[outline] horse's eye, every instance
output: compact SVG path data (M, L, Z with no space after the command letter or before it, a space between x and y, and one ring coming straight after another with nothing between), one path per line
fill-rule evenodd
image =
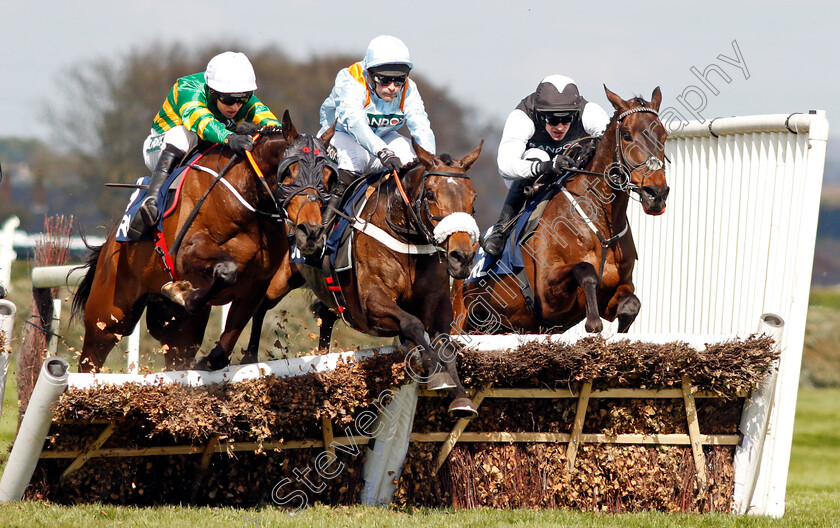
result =
M621 135L623 140L626 141L632 141L632 136L629 131L621 131Z
M434 191L428 190L430 191L426 191L425 196L426 199L430 201L434 201L435 199L435 195Z

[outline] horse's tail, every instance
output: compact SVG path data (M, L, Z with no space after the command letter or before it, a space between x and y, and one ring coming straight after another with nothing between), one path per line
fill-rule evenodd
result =
M86 241L84 241L85 245L91 252L85 264L81 266L74 268L71 272L77 269L81 269L88 268L86 273L76 289L72 303L72 307L70 320L72 321L83 314L86 303L90 295L98 260L104 244L100 246L88 246Z

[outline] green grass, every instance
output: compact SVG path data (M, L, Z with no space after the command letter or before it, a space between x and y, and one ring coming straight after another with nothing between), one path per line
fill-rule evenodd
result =
M837 289L821 288L813 288L810 293L809 300L809 306L816 306L833 309L834 310L840 310L840 293Z
M10 526L31 527L43 526L80 527L117 526L130 527L169 526L209 528L219 526L253 526L374 527L378 526L423 527L432 525L474 527L497 526L560 526L573 528L596 527L710 527L783 527L787 528L840 526L840 429L840 389L820 389L804 388L799 393L787 493L786 515L781 519L716 514L710 515L671 514L657 512L617 515L605 515L565 511L499 510L489 509L467 510L427 509L402 510L358 506L337 508L314 506L293 516L270 505L254 509L176 507L137 508L94 504L69 507L28 501L0 505L0 527ZM7 393L0 429L0 449L7 452L16 424L16 403Z

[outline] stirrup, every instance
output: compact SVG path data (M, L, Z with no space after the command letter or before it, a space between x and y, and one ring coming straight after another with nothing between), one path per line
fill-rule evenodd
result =
M137 240L151 231L154 227L159 215L159 211L156 202L153 198L148 196L140 206L129 224L128 235L131 240ZM155 203L150 205L150 201Z

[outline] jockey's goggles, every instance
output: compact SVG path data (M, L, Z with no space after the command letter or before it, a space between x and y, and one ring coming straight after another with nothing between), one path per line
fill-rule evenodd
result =
M249 101L253 94L253 92L231 93L225 93L217 92L218 100L224 104L230 106L237 104L245 104Z
M387 86L393 83L398 87L402 86L406 83L407 75L394 76L375 74L373 74L373 80L378 84L383 86Z
M543 117L548 125L553 126L557 126L561 124L568 125L574 121L574 114L563 114L543 113Z

